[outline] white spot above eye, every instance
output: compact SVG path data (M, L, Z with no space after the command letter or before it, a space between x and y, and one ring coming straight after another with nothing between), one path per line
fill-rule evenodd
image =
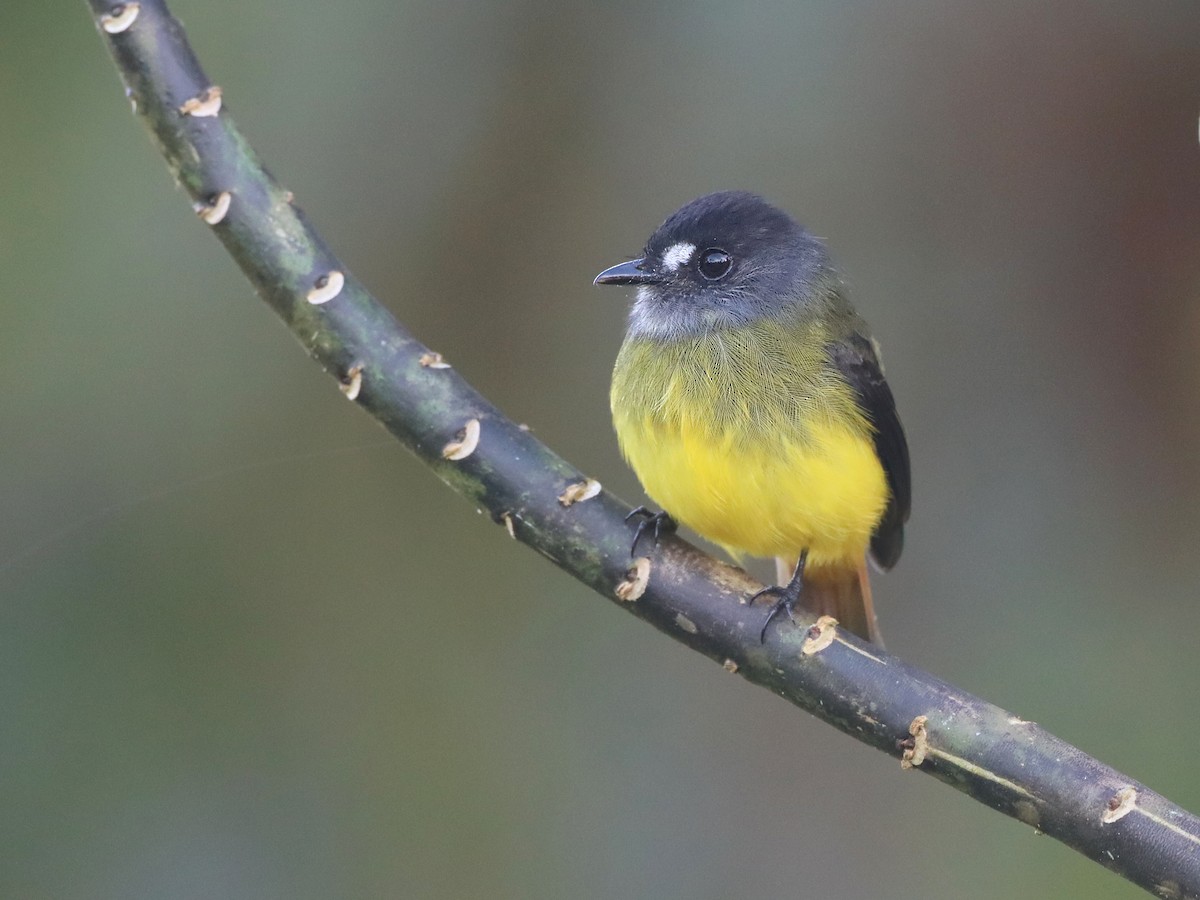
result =
M679 242L668 247L662 256L662 268L673 273L681 266L688 264L696 250L696 245L685 242Z

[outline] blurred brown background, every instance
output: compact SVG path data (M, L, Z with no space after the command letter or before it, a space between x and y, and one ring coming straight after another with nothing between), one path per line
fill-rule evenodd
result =
M1070 851L867 749L646 628L507 539L349 405L259 301L168 179L80 2L9 8L0 37L0 264L4 294L0 362L0 896L325 898L1134 897L1141 893ZM509 413L630 502L641 496L609 433L606 380L624 326L622 298L589 286L596 271L633 253L660 219L690 197L721 187L757 189L826 237L883 346L913 451L915 504L905 559L875 590L892 651L1042 725L1197 812L1200 453L1200 7L1187 2L803 4L255 2L178 0L173 4L236 120L352 269L418 334Z

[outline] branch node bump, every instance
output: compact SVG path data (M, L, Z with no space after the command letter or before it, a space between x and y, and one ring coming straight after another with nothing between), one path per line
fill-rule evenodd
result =
M698 634L698 629L696 624L682 613L677 613L675 617L675 622L678 627L685 632L691 634Z
M446 362L440 353L432 351L428 351L420 356L418 362L422 367L436 369L446 369L451 368L450 364Z
M557 497L558 503L564 507L569 507L578 502L582 502L597 496L602 488L600 482L591 478L586 478L585 480L571 484Z
M1101 824L1111 824L1121 819L1136 808L1138 793L1134 787L1126 786L1120 790L1108 800L1106 807L1100 818Z
M900 741L900 745L903 749L901 761L901 768L906 770L921 765L924 761L929 750L927 729L926 724L929 716L923 715L915 717L909 727L910 738Z
M624 602L633 602L639 599L644 594L648 584L651 567L650 558L640 556L626 572L626 578L615 587L615 595Z
M127 30L137 18L140 12L140 3L136 2L115 4L108 12L100 17L100 25L107 34L118 34Z
M360 363L356 363L347 370L345 379L339 383L339 388L349 400L354 401L358 398L362 387L364 366Z
M178 111L183 115L195 117L212 117L218 115L222 105L222 89L215 85L208 88L199 95L189 99L179 107Z
M837 620L830 616L825 615L820 617L806 632L806 638L801 649L802 655L806 656L815 654L825 649L832 644L836 636Z
M1020 800L1015 802L1013 807L1016 818L1026 824L1032 826L1040 835L1041 829L1040 814L1036 805L1032 802L1028 800Z
M737 672L739 668L739 664L731 658L727 658L723 663L723 670L732 674Z
M306 295L308 302L313 305L321 305L333 299L339 295L344 286L345 280L343 273L338 270L332 270L316 278L313 286Z
M215 226L224 220L230 208L233 193L229 191L222 191L209 198L207 203L196 202L192 207L199 217L208 225Z
M458 461L469 457L476 449L480 440L481 428L479 420L472 418L459 431L455 440L448 443L443 447L441 454L443 458L447 460Z

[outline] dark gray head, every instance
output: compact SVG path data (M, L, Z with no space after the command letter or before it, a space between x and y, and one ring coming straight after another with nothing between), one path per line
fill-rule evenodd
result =
M594 279L597 284L636 284L636 299L630 314L630 334L662 339L679 338L768 318L794 317L816 312L836 295L836 279L822 244L788 215L751 192L725 191L698 197L673 214L651 235L641 258L609 268Z

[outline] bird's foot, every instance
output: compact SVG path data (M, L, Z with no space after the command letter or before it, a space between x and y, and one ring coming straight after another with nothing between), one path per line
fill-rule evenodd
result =
M786 612L790 620L795 624L794 608L800 600L803 590L803 578L807 557L807 551L803 551L800 556L793 574L787 585L770 586L759 590L748 598L747 604L751 605L761 596L777 596L778 600L772 606L762 626L760 633L760 643L765 643L765 635L770 624L781 611Z
M773 603L760 631L760 643L765 643L765 635L770 624L781 611L786 612L790 620L795 623L794 609L799 599L799 591L791 591L791 584L784 586L772 586L764 588L751 595L747 602L751 605L759 598L763 596L778 596L778 600Z
M654 545L657 546L661 535L667 533L673 533L677 528L677 522L665 511L654 513L644 506L639 506L630 512L625 518L626 523L633 519L638 519L630 551L631 557L636 557L638 546L643 536L648 532L652 532Z

